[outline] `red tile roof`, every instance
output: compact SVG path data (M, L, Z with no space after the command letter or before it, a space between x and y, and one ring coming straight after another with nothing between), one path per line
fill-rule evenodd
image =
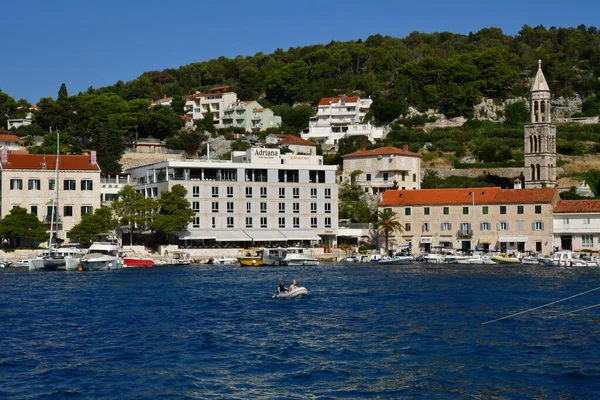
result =
M343 158L366 157L380 156L387 155L395 155L412 156L421 157L418 153L411 152L407 149L401 149L391 146L387 146L369 150L362 150L352 153L344 155Z
M334 97L330 98L323 98L319 101L319 105L328 105L338 103L343 98L339 97ZM346 97L345 99L346 103L354 103L358 102L359 98L358 96L354 96L350 97Z
M231 86L223 85L225 86L220 86L212 88L208 91L212 92L215 92L222 91L229 88Z
M0 141L13 141L17 142L21 139L19 137L15 135L5 134L0 134Z
M554 213L571 213L600 212L600 200L559 200L554 209Z
M536 203L551 203L555 197L556 193L556 189L551 188L545 189L501 189L497 187L484 187L482 188L464 188L442 189L402 190L387 190L378 206L420 205L458 205L462 204L467 205L472 204L473 199L468 193L475 192L475 204L513 204Z
M280 144L292 144L310 146L316 146L316 143L301 138L293 135L285 134L287 135L276 135L281 139L277 142Z
M44 162L47 170L56 170L56 155L26 154L8 153L7 155L8 163L1 163L0 165L3 170L25 169L38 170L44 169L43 166ZM60 170L70 170L77 171L81 170L100 171L99 165L90 163L91 157L90 155L60 155Z

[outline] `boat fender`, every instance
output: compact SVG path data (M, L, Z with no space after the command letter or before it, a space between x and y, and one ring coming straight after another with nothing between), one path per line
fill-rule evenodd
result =
M80 265L80 267L78 267L78 271L83 271L83 269Z

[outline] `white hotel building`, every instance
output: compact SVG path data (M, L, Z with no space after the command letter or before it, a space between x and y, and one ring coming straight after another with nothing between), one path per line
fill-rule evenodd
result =
M338 222L338 190L335 178L337 166L323 165L322 156L281 154L278 149L252 148L244 152L234 152L231 161L209 160L170 160L134 168L128 170L134 188L148 197L158 198L161 191L170 190L177 183L187 188L187 198L196 214L187 231L178 233L179 241L192 247L242 247L251 245L308 243L313 244L318 242L335 244Z
M370 108L373 101L370 98L362 99L358 97L341 96L343 97L326 98L322 98L319 103L317 109L317 115L310 120L308 132L302 132L302 138L306 140L314 139L317 144L323 144L336 145L340 139L350 136L367 136L370 141L373 142L383 139L386 133L384 127L377 127L369 123L364 123L363 121Z

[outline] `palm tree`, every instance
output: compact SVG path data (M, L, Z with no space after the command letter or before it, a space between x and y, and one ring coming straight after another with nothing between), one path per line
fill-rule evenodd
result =
M396 219L397 214L389 208L385 208L385 209L378 211L376 215L377 220L374 224L374 228L382 235L385 237L385 248L387 253L389 249L389 236L396 232L402 233L403 229L401 223L398 221Z

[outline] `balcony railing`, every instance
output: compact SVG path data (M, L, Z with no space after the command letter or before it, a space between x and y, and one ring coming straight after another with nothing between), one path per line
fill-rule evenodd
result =
M460 238L471 238L473 233L472 230L459 230L457 233L457 237Z

